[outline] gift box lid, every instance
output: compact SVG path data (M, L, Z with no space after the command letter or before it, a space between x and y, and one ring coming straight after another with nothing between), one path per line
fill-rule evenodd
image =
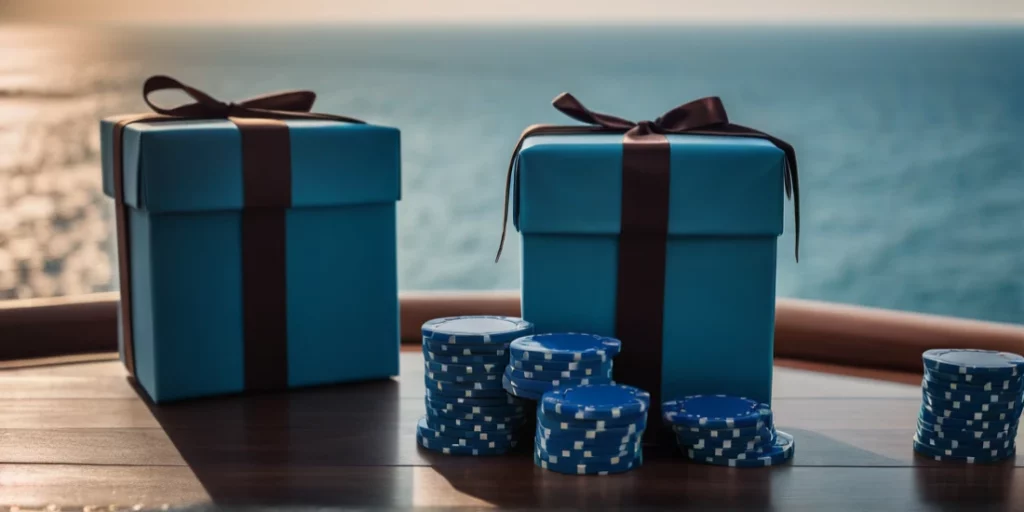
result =
M767 140L745 137L670 134L671 167L668 235L778 235L783 232L785 153ZM575 134L571 135L536 135L526 139L518 155L516 200L512 206L517 209L513 216L518 230L525 234L575 234L612 235L620 233L622 180L623 138L622 134Z
M124 202L134 208L157 213L194 211L239 210L243 208L243 186L241 136L237 126L228 120L184 120L153 123L140 122L128 125L123 135ZM374 125L312 120L288 120L292 179L292 207L312 207L397 201L400 197L400 133L394 128ZM106 119L101 122L103 188L106 195L113 197L113 129L116 119Z

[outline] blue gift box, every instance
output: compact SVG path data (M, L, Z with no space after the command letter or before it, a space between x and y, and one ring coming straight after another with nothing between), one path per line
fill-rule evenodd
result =
M667 134L669 161L667 230L664 234L664 288L660 356L660 391L662 398L711 393L736 394L769 403L772 383L777 238L783 231L785 153L770 141L751 137ZM521 234L522 276L522 315L536 325L537 332L579 331L616 337L617 277L622 226L624 143L620 133L533 135L524 139L516 163L516 226ZM644 351L636 340L622 338L622 353L616 361L616 379L633 385L620 371L620 365L631 365L630 360L658 358L658 354Z
M283 249L282 267L267 274L281 274L283 339L279 352L266 352L245 328L252 319L245 316L245 302L269 299L255 294L275 287L258 282L265 276L247 274L242 261L261 255L245 254L243 237L272 236L271 230L245 231L246 215L259 215L259 209L247 211L240 126L226 119L141 121L124 127L121 142L126 233L129 246L132 348L126 355L123 331L120 336L122 357L129 357L137 381L155 402L246 391L253 376L246 374L246 354L264 351L262 364L280 365L281 388L391 377L399 373L399 340L396 256L396 202L400 197L400 136L395 128L333 121L286 120L285 164L290 163L290 206L280 212ZM115 118L101 122L104 193L114 198Z

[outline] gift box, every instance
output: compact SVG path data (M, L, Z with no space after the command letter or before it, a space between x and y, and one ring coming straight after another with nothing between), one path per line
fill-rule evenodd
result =
M521 138L508 173L514 225L521 235L522 316L535 324L537 332L585 332L620 338L623 350L615 362L614 379L650 391L655 415L660 400L695 394L733 394L771 403L777 240L783 230L784 195L797 187L795 154L788 144L762 132L729 123L719 99L708 98L679 107L652 122L637 123L589 111L568 94L555 99L556 108L588 125L531 127Z
M235 104L224 104L199 93L195 104L151 114L104 119L101 123L104 192L116 200L122 298L120 340L121 357L138 383L155 402L256 390L271 390L390 377L398 374L399 340L396 257L396 203L400 196L399 130L349 119L307 112L312 103L308 97L291 106L297 92ZM148 81L146 91L187 86L162 76L154 87Z

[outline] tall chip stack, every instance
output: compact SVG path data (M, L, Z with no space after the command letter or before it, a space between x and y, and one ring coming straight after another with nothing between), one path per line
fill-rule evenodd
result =
M985 463L998 462L1015 456L1015 439L1022 407L1022 368L1024 357L1014 353L969 349L935 349L923 352L922 404L913 443L914 451L933 460L966 463Z
M452 455L496 455L505 453L515 447L530 408L521 400L507 394L502 385L502 376L508 362L509 342L533 332L533 324L520 318L492 316L463 316L436 319L426 322L422 327L423 352L425 360L426 414L417 424L417 443L424 448Z

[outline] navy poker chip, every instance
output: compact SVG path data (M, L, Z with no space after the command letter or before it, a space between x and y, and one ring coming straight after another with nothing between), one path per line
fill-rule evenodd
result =
M481 384L487 386L477 389L457 384L448 384L438 381L433 380L428 377L424 376L424 380L428 391L433 395L437 395L464 398L499 398L507 394L499 383L491 382L479 382L474 384Z
M470 355L451 355L435 353L424 348L423 351L426 361L448 364L476 365L477 364L494 364L499 365L503 368L508 363L509 355L482 355L478 354Z
M429 360L425 362L425 369L428 371L442 374L463 375L494 374L499 375L504 371L505 365L498 363L493 364L481 363L468 364L446 363L442 363Z
M606 384L611 383L611 379L606 377L587 377L572 379L557 379L549 381L541 380L534 380L514 377L512 373L513 369L508 368L504 375L513 387L523 389L532 393L537 393L541 394L552 389L572 387L594 384Z
M537 429L537 438L542 438L548 440L558 440L566 442L581 441L592 441L596 444L615 445L628 444L634 442L643 436L644 430L639 430L635 432L628 432L621 429L600 431L596 430L589 430L573 432L545 427L538 424Z
M609 425L602 423L598 424L594 422L581 423L573 420L563 420L553 419L552 416L544 414L538 414L537 419L537 423L539 427L552 430L569 436L582 437L589 432L604 432L617 433L622 435L633 434L644 431L647 426L647 416L636 417L635 421L623 424Z
M939 461L956 461L968 463L988 463L997 462L1015 457L1015 447L1008 450L1001 450L997 449L987 450L962 450L940 449L921 442L915 437L913 443L913 449L920 454Z
M712 456L733 458L745 453L747 457L752 454L765 454L771 450L777 438L776 432L770 432L766 436L744 441L725 440L723 443L703 442L691 445L679 444L693 451L697 456L702 457Z
M502 386L500 380L489 380L462 382L443 381L433 378L432 372L425 375L425 385L432 391L436 391L445 392L450 391L454 393L460 391L466 390L475 391L501 390ZM500 397L500 394L495 395Z
M417 424L417 434L425 438L434 439L441 441L445 441L451 444L456 444L481 448L496 448L503 445L508 445L515 440L513 436L505 433L492 433L483 439L478 436L466 437L457 434L447 433L432 426L426 417L421 417Z
M553 416L580 419L612 419L645 415L650 406L650 394L643 390L630 386L618 384L593 384L563 389L551 390L544 394L539 405L542 411Z
M937 417L941 417L945 419L953 418L963 420L1004 422L1015 421L1019 416L1017 411L989 412L972 412L959 409L950 409L932 406L928 403L922 403L922 409Z
M521 337L513 341L509 346L512 357L526 361L558 361L605 360L615 356L621 351L621 342L617 339L589 334L577 333L548 333Z
M992 440L1012 438L1016 437L1017 429L1014 425L1007 430L991 430L985 431L946 427L929 423L919 417L917 423L918 431L926 431L930 435L940 438L956 439L961 441L974 440Z
M949 417L934 414L926 404L922 404L922 407L919 413L919 419L931 424L947 428L954 428L977 431L988 431L1009 430L1016 425L1016 420L1007 420L999 421L964 419L957 417Z
M701 439L739 439L750 438L762 434L765 429L774 429L773 421L768 421L762 426L741 427L730 429L708 429L700 427L689 427L678 425L672 426L672 430L676 433L677 437L695 442Z
M449 400L445 397L426 397L425 402L427 407L445 411L476 414L480 415L497 416L501 416L520 415L525 414L526 407L520 404L504 401L480 402L473 404Z
M502 386L507 393L521 399L536 401L541 399L543 393L513 386L506 373L504 373L502 377Z
M962 451L966 453L973 452L984 452L990 450L1000 450L1007 451L1014 447L1015 441L1013 438L977 440L963 440L940 437L929 431L919 429L916 434L916 439L920 442L938 449L947 450Z
M565 415L557 415L549 412L545 412L541 407L537 407L537 416L538 420L550 423L565 423L576 426L581 428L601 430L616 427L624 427L637 422L642 416L629 416L616 418L600 419L580 419Z
M948 390L970 392L1002 392L1019 393L1024 391L1024 379L999 379L987 381L980 381L964 382L961 376L941 374L925 370L923 377L923 387L938 390Z
M534 328L532 323L516 317L492 316L458 316L434 319L426 322L421 327L422 336L426 339L451 344L470 344L507 343L520 337L531 334Z
M951 400L939 397L922 390L922 400L937 409L961 410L967 412L1014 412L1020 408L1020 404L1016 398L1009 401L981 401L959 400Z
M641 466L643 461L642 454L634 458L620 458L618 463L586 460L582 462L569 460L558 459L554 461L542 458L541 452L534 449L534 461L536 465L544 469L564 474L579 475L606 475L626 472Z
M609 367L596 370L591 369L579 370L549 371L523 370L517 369L512 365L506 370L511 380L520 379L546 381L574 380L596 378L603 378L610 381L612 377L612 370L610 366Z
M738 437L716 437L697 435L689 435L677 433L677 438L681 443L698 449L729 448L740 445L746 445L751 443L758 444L768 444L774 442L776 434L774 429L769 427L763 427L756 430L753 435Z
M535 436L535 445L542 448L549 453L567 456L574 454L583 458L588 458L596 456L609 456L620 455L639 450L642 445L642 438L638 437L634 440L623 443L600 443L592 442L588 444L583 440L572 440L557 438L548 439L541 436Z
M922 389L928 394L934 397L951 401L963 401L975 403L991 403L1016 401L1019 402L1022 397L1021 393L1017 391L986 390L974 389L958 389L935 385L926 379L922 379Z
M613 367L613 359L602 359L571 361L550 361L524 360L510 357L509 365L518 370L546 372L557 372L568 371L589 373L596 373L602 370L611 370Z
M999 376L1003 378L1015 377L1020 375L1020 368L1024 363L1024 357L1014 353L974 349L932 349L924 352L922 356L924 366L929 369L950 374L982 376L986 377Z
M692 449L687 450L687 454L690 459L701 463L734 467L747 468L773 466L784 463L792 458L795 451L795 439L791 435L777 430L775 442L771 448L760 453L742 454L730 457L723 457L701 454Z
M717 429L755 426L760 427L771 421L772 413L768 405L747 398L724 395L693 395L677 400L669 400L662 404L663 419L669 424L693 427L718 428Z
M447 344L439 342L430 342L425 340L422 345L423 349L435 354L446 355L466 356L477 355L483 355L508 356L507 344L464 345Z
M989 384L993 387L1004 387L1008 389L1013 389L1021 387L1021 380L1020 376L1007 376L999 374L960 374L943 372L929 369L925 367L924 376L930 380L945 382L968 384L969 385L982 386Z
M416 437L418 445L426 449L438 452L447 455L484 456L503 455L516 446L516 440L512 441L506 446L496 444L495 448L489 448L467 446L460 444L454 444L447 439L438 439L426 437L417 432Z
M444 394L427 388L425 395L428 400L435 402L457 404L487 406L494 406L510 404L516 404L515 398L510 396L506 393L502 393L494 396L478 397L454 396L451 394Z
M490 381L496 381L500 382L500 378L501 374L497 373L461 374L454 374L448 373L427 371L426 376L431 379L437 381L459 384L463 384L470 385L475 382Z
M485 422L460 419L447 418L439 416L433 416L428 414L426 417L426 422L429 426L442 432L451 431L458 433L465 431L470 431L475 433L486 432L500 432L509 433L522 425L526 419L522 418L517 418L507 422Z
M489 423L509 423L515 421L522 421L526 418L524 414L502 414L496 415L466 412L435 408L428 405L426 408L427 415L440 418L465 420L472 422Z

